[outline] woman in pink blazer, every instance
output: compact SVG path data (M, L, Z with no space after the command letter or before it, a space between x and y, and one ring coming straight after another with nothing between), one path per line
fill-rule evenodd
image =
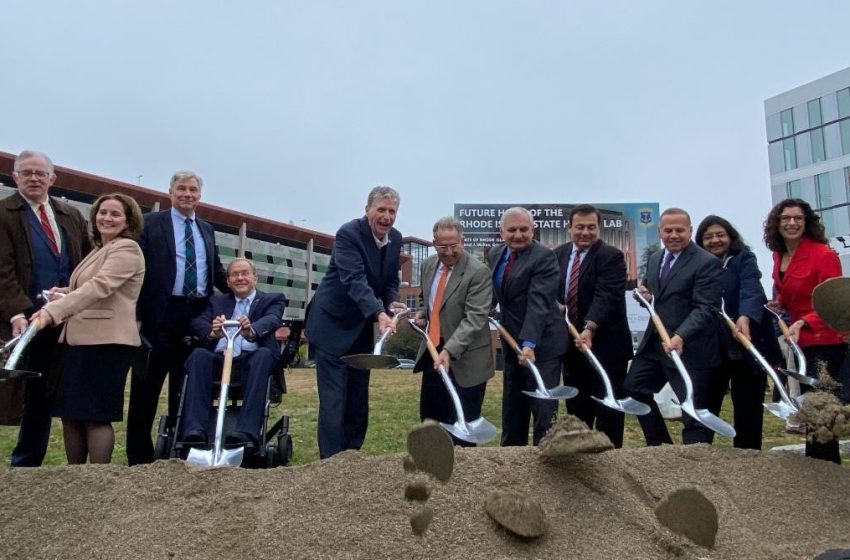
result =
M776 299L771 305L786 311L792 321L789 326L790 336L797 341L804 353L808 364L815 372L819 363L823 363L829 375L838 381L839 370L847 352L844 336L827 325L814 310L812 300L813 289L825 280L842 275L840 263L837 255L828 245L820 218L803 199L786 199L777 204L769 213L764 229L764 241L773 254L773 277ZM811 443L807 439L806 455L841 463L838 442L834 440L828 444Z
M136 323L136 304L144 276L145 264L143 255L136 241L141 233L143 225L142 213L137 203L126 195L114 193L99 197L92 207L90 217L96 249L80 262L72 274L68 288L51 289L52 300L31 318L40 327L65 323L59 340L66 344L63 371L53 415L62 418L66 454L69 464L82 464L88 459L93 463L110 463L114 445L114 433L111 422L122 420L124 387L134 348L141 344Z

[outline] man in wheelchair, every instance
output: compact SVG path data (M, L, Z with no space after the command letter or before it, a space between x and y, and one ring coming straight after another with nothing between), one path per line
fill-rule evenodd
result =
M226 319L239 320L241 328L234 344L234 371L241 370L242 406L234 431L225 435L225 447L245 446L246 450L256 450L261 443L260 438L264 415L268 379L279 362L280 348L274 333L281 325L287 299L282 295L256 291L257 275L253 262L243 258L237 258L229 263L227 270L227 283L233 293L213 295L204 311L192 321L192 330L199 340L199 346L194 349L185 363L186 379L182 428L183 442L190 446L206 447L209 443L213 381L222 368L226 340L221 326Z

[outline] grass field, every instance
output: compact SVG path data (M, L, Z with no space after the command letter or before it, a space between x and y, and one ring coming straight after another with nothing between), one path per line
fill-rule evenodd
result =
M405 451L407 431L418 422L418 401L420 376L407 370L374 370L371 377L369 429L363 451L376 455ZM294 452L292 464L305 464L318 459L316 432L318 401L314 369L293 369L287 373L288 392L284 397L281 405L271 411L272 422L283 414L290 416L290 430L292 434ZM785 433L785 423L766 412L764 418L764 449L779 445L801 443L805 440L799 435ZM482 415L498 427L501 423L501 405L502 387L501 376L498 372L496 377L489 382ZM55 418L45 465L61 465L66 464L60 422ZM7 466L17 433L17 427L0 426L0 463ZM639 447L643 445L642 432L634 416L626 416L625 447ZM126 465L125 440L125 427L123 422L115 424L116 444L113 463ZM727 398L721 416L731 422L731 399ZM669 422L671 434L676 441L681 431L677 422ZM714 443L719 446L732 446L731 440L717 436ZM160 400L160 411L165 411L165 398ZM498 445L498 439L487 445Z

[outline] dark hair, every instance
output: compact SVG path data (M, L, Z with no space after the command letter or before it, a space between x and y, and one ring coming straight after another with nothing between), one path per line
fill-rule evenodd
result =
M704 248L703 241L703 237L707 229L713 225L718 225L723 228L730 239L730 246L728 252L731 255L735 255L745 251L749 251L750 247L744 242L740 234L737 230L728 220L716 215L707 215L701 222L697 228L695 236L695 241L699 247Z
M763 237L766 247L774 252L783 253L787 250L784 240L779 231L780 215L784 209L792 207L799 207L804 213L805 224L804 235L815 242L828 244L825 234L825 230L820 218L806 201L798 198L790 198L781 201L771 209L763 225L764 229Z
M126 195L119 193L111 193L99 197L92 206L90 212L90 220L92 228L92 238L96 246L101 247L102 243L101 235L96 226L96 217L102 203L108 200L116 200L122 205L126 220L126 227L118 236L136 240L138 240L142 232L144 224L141 209L134 199Z
M572 224L573 217L578 214L584 215L595 214L597 218L597 223L601 226L601 216L599 210L595 207L589 204L581 204L572 208L569 213L569 224Z

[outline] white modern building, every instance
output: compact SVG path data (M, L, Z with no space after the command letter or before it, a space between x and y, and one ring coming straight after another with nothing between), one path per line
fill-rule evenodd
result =
M850 67L765 100L765 109L770 171L772 200L774 204L788 197L805 199L821 215L828 236L834 240L833 245L850 253L850 153Z

